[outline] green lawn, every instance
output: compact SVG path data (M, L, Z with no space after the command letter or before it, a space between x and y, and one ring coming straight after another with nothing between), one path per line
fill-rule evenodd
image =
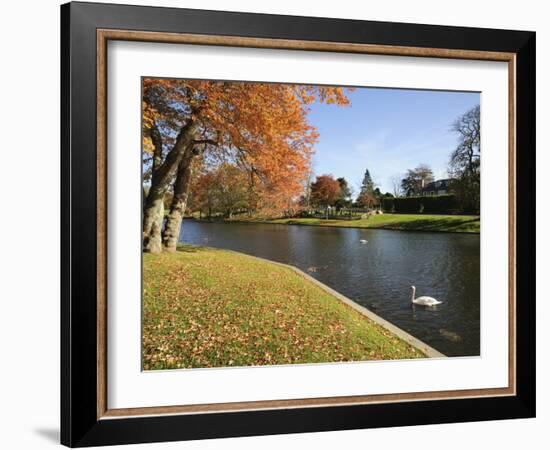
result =
M143 254L143 366L145 370L179 368L262 365L413 358L424 357L424 354L290 269L234 252L201 247L184 246L173 254Z
M372 216L367 219L353 220L342 220L307 218L277 219L264 220L262 219L242 219L243 222L274 223L297 225L328 226L360 228L377 228L395 230L424 231L473 233L480 233L480 216L452 215L397 214L382 214ZM239 218L232 221L241 221Z

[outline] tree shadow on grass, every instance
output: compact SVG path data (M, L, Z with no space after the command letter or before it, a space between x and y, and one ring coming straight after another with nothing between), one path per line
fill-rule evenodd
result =
M430 219L419 219L393 224L388 224L386 228L393 228L410 231L457 231L462 229L462 227L470 228L469 225L479 221L479 218L457 219L442 219L438 220ZM480 231L471 227L471 232L476 232Z
M177 246L177 250L178 252L191 253L196 253L207 250L206 249L206 247L192 245L190 244L178 244Z

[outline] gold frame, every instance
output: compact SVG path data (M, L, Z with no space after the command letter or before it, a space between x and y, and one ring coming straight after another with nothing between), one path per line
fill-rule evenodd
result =
M98 353L97 370L97 419L108 419L133 416L145 416L175 414L213 413L249 410L281 409L413 401L505 396L516 396L516 299L515 295L516 277L516 188L515 184L516 72L516 57L515 53L379 45L252 38L229 36L166 33L105 29L97 29L97 36L97 296L97 349ZM259 48L373 54L399 56L483 60L507 62L509 75L509 220L508 224L509 266L509 361L508 388L499 388L439 391L410 393L259 401L152 407L107 409L107 295L106 291L107 267L106 173L107 169L107 58L107 44L108 40L115 40Z

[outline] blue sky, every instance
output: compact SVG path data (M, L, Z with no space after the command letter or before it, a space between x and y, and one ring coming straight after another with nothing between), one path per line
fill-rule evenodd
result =
M448 160L457 143L458 136L450 130L452 122L459 116L478 104L480 100L480 93L369 88L358 88L349 94L351 106L341 107L316 103L310 107L309 120L312 125L316 126L320 134L313 160L314 175L329 174L346 178L356 195L367 167L375 183L384 192L392 192L391 176L402 174L422 163L430 165L436 178L446 178Z

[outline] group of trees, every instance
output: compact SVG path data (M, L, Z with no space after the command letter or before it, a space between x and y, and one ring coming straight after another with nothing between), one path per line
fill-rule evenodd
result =
M215 168L198 174L191 184L188 209L195 211L199 211L200 214L204 213L210 217L216 213L221 213L227 217L231 218L234 212L250 207L251 199L249 185L246 173L238 167L230 163L224 162Z
M357 198L353 202L353 192L347 180L343 177L335 178L331 175L321 175L316 177L315 181L311 182L309 190L309 196L303 198L305 207L317 207L324 208L333 207L338 209L354 207L361 208L373 208L379 205L382 198L393 197L391 193L382 194L379 188L375 186L369 171L367 168L364 175Z
M282 203L296 199L303 190L303 180L310 171L310 158L318 135L307 119L307 106L315 101L345 106L350 102L341 88L298 85L145 78L143 82L142 108L143 176L143 250L156 253L163 250L174 251L179 236L182 219L191 195L194 202L202 207L223 207L230 212L243 200L251 207L264 201ZM168 212L164 211L165 200L169 197Z
M374 183L370 174L368 168L365 172L358 196L355 202L355 206L371 209L369 208L379 207L385 198L392 198L395 196L390 192L382 193L379 187L376 187Z

